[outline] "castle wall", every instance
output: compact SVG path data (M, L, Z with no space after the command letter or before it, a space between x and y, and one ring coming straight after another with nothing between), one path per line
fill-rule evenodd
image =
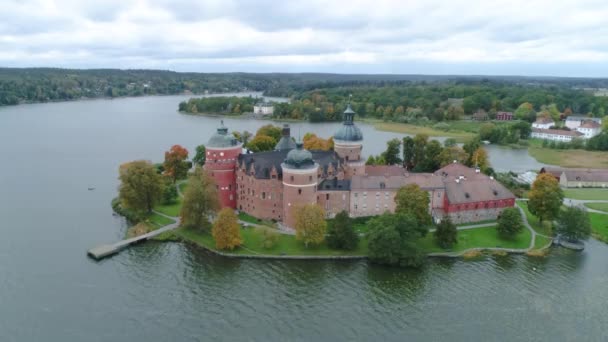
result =
M345 162L357 161L361 160L362 145L361 142L352 142L340 141L336 140L334 143L334 150L340 157L344 159Z
M283 213L283 195L282 191L283 187L282 181L276 178L272 179L257 179L252 175L248 175L244 170L238 169L236 174L238 193L238 202L237 209L257 218L281 221Z
M319 190L317 193L317 204L323 208L326 212L326 217L332 218L338 213L344 210L350 211L350 191L335 191L337 190L327 191Z
M295 209L303 205L317 203L316 197L317 193L318 180L317 176L318 170L318 164L315 164L315 167L310 169L295 169L287 167L283 163L282 167L283 171L283 224L289 227L295 227Z
M236 169L237 159L242 149L240 144L229 148L208 148L204 168L215 182L221 207L236 208L237 200L236 195Z
M395 198L398 189L352 189L350 193L350 211L351 217L359 217L379 215L387 211L393 213L396 207ZM428 190L429 198L429 210L443 207L445 193L445 189L434 189L432 190Z

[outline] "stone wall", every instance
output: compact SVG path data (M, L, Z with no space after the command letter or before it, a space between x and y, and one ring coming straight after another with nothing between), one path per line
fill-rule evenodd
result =
M252 175L247 175L243 170L239 169L236 174L238 190L238 202L237 209L245 212L257 218L264 219L268 219L281 221L283 212L283 185L280 179L257 179Z
M325 191L321 190L317 192L317 203L325 210L327 218L332 218L338 213L344 210L349 211L350 209L350 191Z
M452 222L457 224L462 223L476 222L488 220L495 220L499 217L497 216L506 208L494 208L471 210L466 210L454 212L447 214L451 217Z

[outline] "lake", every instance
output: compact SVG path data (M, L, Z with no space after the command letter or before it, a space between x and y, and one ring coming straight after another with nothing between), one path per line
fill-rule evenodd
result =
M0 341L210 341L325 341L348 340L423 341L554 341L607 340L604 324L608 321L608 246L592 239L581 254L556 249L547 259L512 256L469 262L457 260L431 260L423 270L408 270L375 266L363 261L352 262L232 260L220 258L185 244L148 242L132 248L99 263L86 258L86 249L122 238L127 227L124 219L112 215L110 200L117 195L117 169L122 162L140 158L161 161L165 150L179 143L191 150L198 144L205 143L220 119L176 114L177 103L187 97L169 96L26 105L0 108L0 233ZM404 135L376 131L369 125L360 125L365 137L364 154L381 152L387 139ZM489 148L495 169L510 169L526 157L526 152ZM293 135L312 131L327 138L339 124L294 123ZM230 129L254 131L267 121L224 120Z

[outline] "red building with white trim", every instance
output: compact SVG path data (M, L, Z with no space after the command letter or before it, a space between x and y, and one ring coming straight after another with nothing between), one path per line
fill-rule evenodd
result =
M228 134L228 130L224 125L222 121L215 134L208 141L206 147L206 160L204 168L215 181L217 189L221 207L237 208L237 198L236 169L238 158L242 151L242 144L236 140L234 136Z

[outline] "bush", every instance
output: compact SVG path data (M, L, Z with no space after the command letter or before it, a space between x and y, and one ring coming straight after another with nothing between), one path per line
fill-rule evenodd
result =
M457 241L457 234L458 234L456 226L454 225L449 217L444 217L439 224L438 224L434 234L438 245L442 248L445 249L451 248Z
M444 131L449 131L450 129L450 125L446 123L441 122L434 125L433 126L434 129Z
M160 202L164 205L169 205L177 203L178 195L177 189L176 186L171 183L167 183Z
M353 227L353 223L346 211L342 211L336 215L336 216L328 228L328 234L326 238L327 243L330 248L339 249L352 250L356 248L358 244L359 238Z
M506 238L512 239L513 238L524 229L524 227L521 215L519 209L513 207L504 209L498 218L498 222L497 229L498 233L501 237Z
M272 249L277 243L279 239L279 233L274 230L270 228L262 228L262 247L266 249Z

